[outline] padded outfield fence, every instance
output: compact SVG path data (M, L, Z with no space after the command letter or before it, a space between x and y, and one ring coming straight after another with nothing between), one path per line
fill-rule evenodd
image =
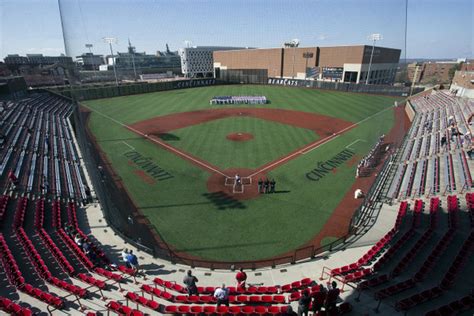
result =
M192 267L201 267L213 269L232 269L233 265L249 269L254 269L264 267L273 267L323 256L325 252L329 252L347 248L361 236L374 223L373 216L381 207L380 201L387 182L387 177L389 173L389 159L387 159L371 188L367 193L362 204L353 214L347 233L343 236L323 246L319 247L312 245L305 247L299 248L285 255L262 260L238 262L228 262L204 260L183 254L176 253L161 237L158 231L140 211L130 198L120 176L116 174L93 136L86 127L89 113L74 100L74 109L71 120L79 146L82 152L83 164L87 167L97 197L103 210L105 219L114 232L139 249L160 258L176 263L188 265ZM197 86L189 81L177 81L165 84L159 88L165 90ZM202 85L216 84L214 81L203 82ZM128 90L116 90L123 94ZM82 97L91 96L87 94Z

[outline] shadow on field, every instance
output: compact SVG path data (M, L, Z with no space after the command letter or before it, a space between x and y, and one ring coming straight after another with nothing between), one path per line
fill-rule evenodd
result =
M206 193L202 194L205 198L209 199L212 203L216 205L217 208L221 210L230 209L245 209L246 207L243 203L225 193L226 192L218 191L220 192Z
M232 244L223 245L211 247L189 248L181 249L178 250L183 252L188 251L212 250L217 249L226 249L240 247L252 247L260 245L269 245L276 244L279 242L275 241L269 241L265 242L256 242L252 243Z
M195 203L185 203L171 204L159 205L155 205L139 207L138 209L151 209L164 208L179 207L188 206L201 205L205 205L212 204L212 202L197 202Z
M270 194L280 194L289 193L292 191L288 190L274 190L276 191Z
M105 140L98 139L97 142L99 143L114 142L125 141L136 140L143 139L143 137L139 136L135 137L122 138L104 139Z
M167 133L159 133L161 134L157 134L156 136L165 141L179 141L180 139L181 138L173 134Z

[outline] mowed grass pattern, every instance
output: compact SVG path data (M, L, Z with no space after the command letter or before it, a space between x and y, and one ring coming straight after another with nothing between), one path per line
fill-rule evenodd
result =
M305 173L316 167L317 163L331 158L357 139L362 139L352 147L356 156L361 157L367 153L382 133L387 134L394 122L393 111L381 111L393 105L394 98L285 87L237 85L187 89L90 101L84 102L93 112L90 118L89 127L142 213L148 218L167 243L179 251L185 251L195 256L207 259L226 261L257 260L288 253L310 241L322 228L343 196L347 193L354 180L355 164L344 164L318 182L307 180ZM266 195L252 200L235 202L231 199L216 199L208 194L206 184L210 173L131 132L111 119L128 124L164 114L214 108L209 105L209 99L216 95L266 95L272 103L261 107L288 109L324 114L353 122L358 122L374 114L378 114L330 142L271 171L268 175L277 181L278 194ZM270 129L263 124L229 120L220 133L211 128L206 132L196 131L181 135L179 142L186 142L198 150L214 142L226 143L224 134L228 131L237 131L246 124L255 129L255 142ZM144 156L149 157L156 164L173 174L174 178L151 185L145 183L133 172L137 169L129 165L124 153L131 150L130 145ZM281 142L290 152L294 139L302 130L287 132L288 139ZM253 161L264 161L266 152L257 149L248 155L257 156L248 160L249 166ZM232 161L239 158L230 155L222 161ZM281 135L274 135L275 145L280 142ZM209 149L205 155L218 154ZM228 164L234 167L234 162Z
M242 167L254 169L279 158L318 139L314 131L280 123L249 117L238 117L234 116L204 123L176 130L169 132L180 139L175 141L169 141L170 144L206 161L222 169L221 170L234 167ZM253 134L254 139L242 142L227 140L226 135L240 132Z

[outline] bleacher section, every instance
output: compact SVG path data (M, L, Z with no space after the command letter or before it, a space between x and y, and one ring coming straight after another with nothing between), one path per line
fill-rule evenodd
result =
M375 309L376 313L382 303L393 306L396 311L400 311L414 315L421 315L428 311L427 315L453 315L474 308L474 293L472 288L473 280L472 276L473 258L472 253L474 249L473 210L474 194L468 193L466 197L467 211L459 207L463 202L453 195L447 197L445 210L441 208L441 200L437 197L431 198L429 207L426 211L422 200L415 200L412 210L406 200L400 203L398 216L392 229L356 262L342 267L323 270L320 280L335 279L355 287L359 292L357 300L363 293L373 295L378 304Z
M401 158L388 193L388 198L399 200L410 198L429 197L435 195L444 195L454 193L463 193L473 187L471 171L474 165L468 158L467 152L471 143L472 129L468 122L469 117L474 113L472 103L460 100L444 92L433 92L432 94L414 97L410 101L417 113L400 154Z
M71 127L68 118L72 109L72 103L57 97L46 94L41 94L15 103L11 102L7 103L0 124L0 134L4 136L4 142L0 154L0 185L5 188L8 184L8 174L11 170L18 180L17 189L32 196L38 196L51 195L57 198L63 197L81 202L86 199L85 181L77 149L72 140Z

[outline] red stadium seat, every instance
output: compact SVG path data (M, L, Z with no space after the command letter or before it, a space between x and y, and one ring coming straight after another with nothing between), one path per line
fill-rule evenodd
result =
M167 314L176 314L178 311L178 307L173 305L167 305L169 306L165 306L164 313Z
M177 308L178 313L185 314L191 313L190 312L190 306L184 305L178 306L178 310Z
M216 313L216 307L214 306L205 306L203 310L206 315L212 315Z

